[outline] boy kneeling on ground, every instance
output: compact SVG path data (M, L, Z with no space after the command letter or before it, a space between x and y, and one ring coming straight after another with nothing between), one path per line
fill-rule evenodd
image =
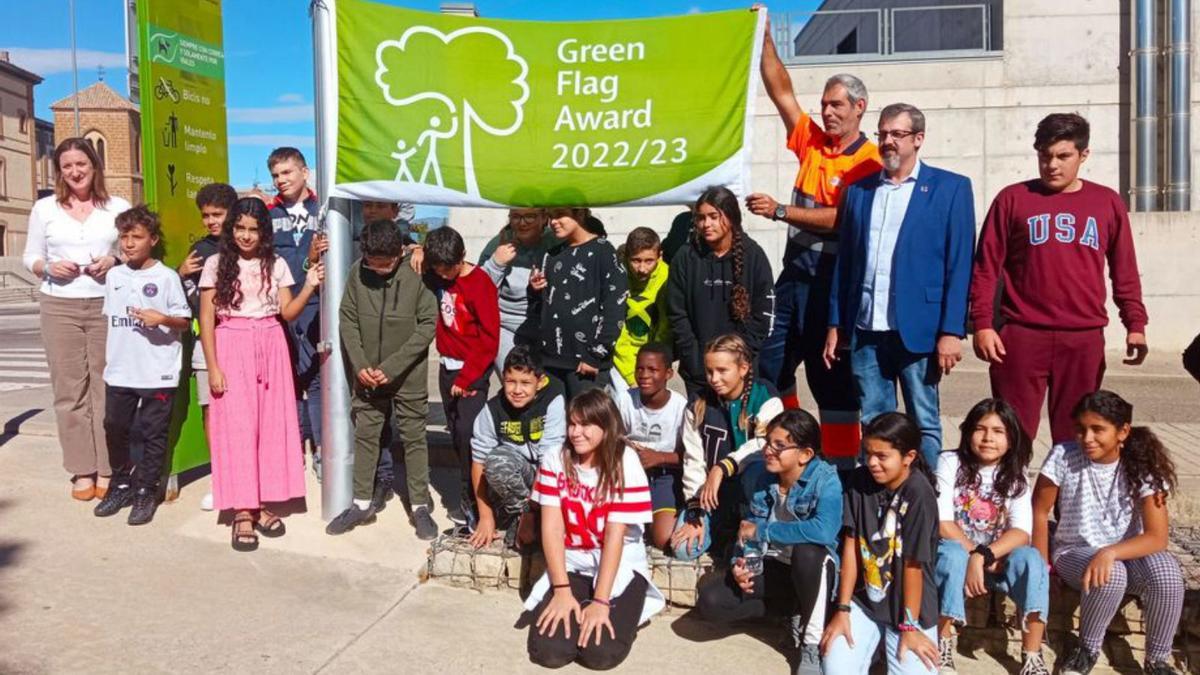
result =
M491 399L475 419L471 444L471 491L479 517L469 540L476 549L489 545L501 529L505 531L505 546L529 545L537 535L529 499L539 465L545 452L562 451L566 433L565 407L562 383L546 374L543 367L526 345L516 345L505 359L502 375L502 392Z

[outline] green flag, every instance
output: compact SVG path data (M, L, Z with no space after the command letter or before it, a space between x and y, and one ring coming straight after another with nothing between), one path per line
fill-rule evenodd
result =
M708 185L725 185L742 195L748 186L752 106L756 96L758 62L766 14L744 10L651 19L579 22L540 22L489 20L414 11L357 0L340 0L337 5L338 109L336 195L355 198L473 206L523 205L527 206L679 203L693 199Z
M206 236L194 199L199 188L208 183L228 181L227 136L225 109L224 62L220 0L138 0L139 73L145 201L161 215L165 263L176 268L184 259L193 243ZM177 473L209 462L200 410L194 403L194 381L189 377L181 383L172 435L173 448L171 473Z

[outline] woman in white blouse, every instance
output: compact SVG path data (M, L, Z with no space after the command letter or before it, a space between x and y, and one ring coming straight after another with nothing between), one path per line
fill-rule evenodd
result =
M82 138L69 138L58 145L53 156L56 173L55 194L37 201L29 218L27 242L23 258L26 268L43 279L40 289L41 327L51 378L59 436L66 470L73 476L72 497L84 501L102 497L107 492L110 470L104 430L105 390L103 378L107 324L102 312L105 274L117 263L115 216L131 207L124 199L108 195L100 162L90 144Z

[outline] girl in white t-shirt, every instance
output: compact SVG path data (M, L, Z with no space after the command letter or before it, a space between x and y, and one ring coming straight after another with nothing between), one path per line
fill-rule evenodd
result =
M957 649L957 628L965 623L965 597L977 597L997 588L1014 599L1022 614L1022 675L1049 675L1040 650L1048 607L1048 568L1037 551L1029 545L1032 528L1031 489L1025 473L1032 458L1032 442L1022 429L1014 409L1002 399L986 399L973 406L960 426L961 440L957 450L941 453L937 470L938 504L940 541L935 576L940 600L939 645L942 672L954 670L954 655Z
M1094 667L1107 629L1126 593L1141 597L1146 631L1144 672L1159 675L1177 673L1170 665L1172 645L1181 615L1184 592L1182 573L1178 560L1167 551L1169 526L1166 498L1177 484L1175 468L1166 449L1149 428L1131 426L1133 406L1114 393L1102 390L1085 396L1073 410L1078 441L1055 445L1045 463L1035 486L1033 540L1044 559L1052 563L1052 572L1080 593L1080 643L1060 664L1060 672L1069 675L1086 675ZM1057 504L1058 511L1052 546L1050 541L1049 514Z
M575 661L588 668L599 670L614 668L625 659L636 636L637 627L663 608L665 600L650 580L642 528L652 520L649 485L636 452L622 443L623 431L619 412L606 391L592 388L572 399L567 410L568 425L567 442L560 452L546 452L538 471L533 498L541 506L542 540L547 571L535 585L524 607L534 613L527 644L531 662L556 669Z

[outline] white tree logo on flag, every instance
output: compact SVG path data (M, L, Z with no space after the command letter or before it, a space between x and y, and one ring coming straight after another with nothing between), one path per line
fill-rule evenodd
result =
M520 128L524 118L524 105L530 94L527 82L528 64L515 50L508 36L490 27L476 26L459 29L446 34L427 26L413 26L406 30L399 40L386 40L379 43L374 54L377 66L375 81L389 105L400 107L427 100L439 101L446 107L446 116L432 115L428 118L428 127L419 134L415 146L400 138L390 156L399 162L395 181L444 187L441 169L438 162L437 144L462 132L466 193L474 198L480 195L474 168L472 141L472 133L475 127L493 136L509 136ZM513 120L506 126L497 126L489 115L478 112L483 103L477 99L480 93L449 83L437 90L413 91L413 82L404 78L405 69L395 66L404 63L406 46L413 37L421 35L430 36L440 41L447 59L458 49L466 49L468 45L455 40L470 35L490 37L505 46L505 58L519 67L519 74L506 84L516 85L520 95L509 101L513 109ZM420 151L426 158L421 168L410 167L408 161ZM399 50L399 54L388 55L388 50ZM420 68L422 64L414 63L411 68Z

